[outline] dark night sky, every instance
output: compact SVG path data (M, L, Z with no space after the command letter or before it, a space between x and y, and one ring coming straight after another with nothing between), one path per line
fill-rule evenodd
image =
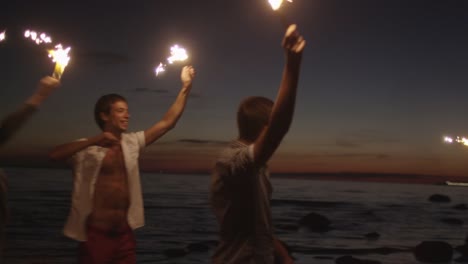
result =
M93 3L58 1L10 1L0 11L0 30L6 28L8 39L0 44L0 113L5 114L11 111L31 93L40 77L52 72L53 66L46 55L45 48L36 46L22 37L22 32L28 28L49 33L55 41L72 46L72 59L62 79L62 86L46 103L15 139L2 149L1 155L42 155L54 145L99 133L91 115L95 101L102 94L116 92L128 98L131 115L131 131L145 129L161 118L180 88L179 73L181 65L172 66L161 78L154 77L153 68L168 55L169 47L176 43L185 47L197 72L192 94L185 113L176 128L146 151L141 162L145 168L170 170L176 167L187 171L208 169L223 143L236 137L235 112L241 98L251 95L262 95L274 99L281 76L283 56L280 44L284 30L279 19L265 0L216 1L212 0L189 1L173 0L169 1L135 1L124 4L108 1ZM290 131L271 164L274 171L288 172L337 171L417 173L468 176L468 148L444 145L441 139L443 135L468 135L468 88L468 1L397 0L393 1L358 0L296 0L283 10L288 21L297 23L308 43L304 55L295 118Z

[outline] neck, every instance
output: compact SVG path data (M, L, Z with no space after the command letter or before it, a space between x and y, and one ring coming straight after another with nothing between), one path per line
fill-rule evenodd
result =
M113 134L116 138L121 139L121 136L123 132L119 130L107 128L106 127L103 131L103 132L107 132Z

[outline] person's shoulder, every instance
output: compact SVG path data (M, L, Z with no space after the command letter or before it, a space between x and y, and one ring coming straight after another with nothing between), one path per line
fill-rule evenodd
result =
M135 132L125 132L121 134L122 138L137 138L142 136L143 134L144 136L144 131L137 131Z
M251 153L252 145L247 145L242 143L238 141L233 141L222 151L220 157L218 158L218 162L234 164L235 165L244 164L253 162L253 161Z
M122 140L127 143L131 145L137 145L141 148L143 148L145 145L145 132L143 131L139 131L135 132L128 132L122 133Z

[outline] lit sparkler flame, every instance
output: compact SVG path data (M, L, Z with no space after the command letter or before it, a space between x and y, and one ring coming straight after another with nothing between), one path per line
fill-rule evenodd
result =
M68 65L70 58L68 54L71 48L69 47L65 48L64 50L62 46L63 45L60 44L56 45L54 50L49 50L49 57L53 59L51 60L56 63L55 68L53 73L53 77L59 80L61 77L63 73L66 66Z
M162 63L161 62L155 70L155 73L157 77L160 73L165 72L165 67L167 66Z
M459 137L458 135L455 139L451 137L445 136L444 138L444 142L449 144L456 143L466 146L468 146L468 139L464 137Z
M447 143L451 144L451 142L452 144L454 140L450 137L446 136L444 138L444 142Z
M461 138L457 138L457 142L464 145L464 146L468 146L468 139L463 137Z
M176 61L185 61L188 57L187 53L185 49L178 46L179 45L175 45L171 47L171 56L168 58L167 59L168 63L171 64Z
M172 64L175 62L180 61L184 61L188 59L188 56L186 51L184 48L180 47L176 44L170 48L170 55L167 59L168 64ZM157 77L160 73L165 72L167 65L167 64L161 62L155 69L155 73Z
M42 33L38 34L37 32L30 30L26 30L24 33L24 37L30 39L38 45L42 44L43 43L52 43L52 38L45 33Z
M6 38L6 30L0 33L0 42L4 41Z
M281 6L283 4L284 0L268 0L268 1L270 4L273 10L278 10ZM285 0L288 2L292 2L292 0Z

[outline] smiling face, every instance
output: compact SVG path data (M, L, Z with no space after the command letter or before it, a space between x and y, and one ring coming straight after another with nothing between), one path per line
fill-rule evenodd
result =
M104 131L117 132L125 132L128 128L128 124L130 116L129 114L127 102L123 101L117 101L111 104L110 112L108 113L101 112L101 118L104 122Z
M100 97L97 101L95 105L94 112L94 117L97 124L103 131L120 133L126 131L128 127L129 114L128 111L128 106L125 98L117 94L107 94Z

